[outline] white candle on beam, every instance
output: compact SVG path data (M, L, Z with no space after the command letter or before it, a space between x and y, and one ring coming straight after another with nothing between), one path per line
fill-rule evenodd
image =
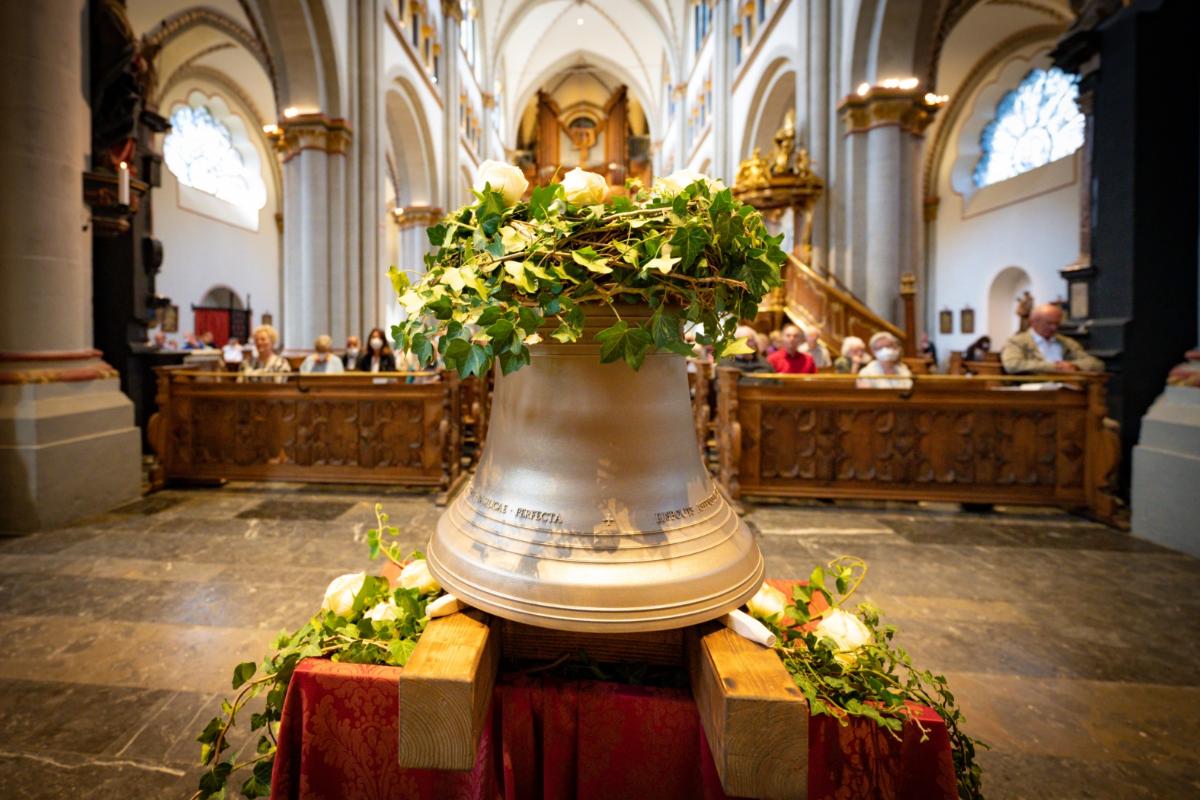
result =
M130 174L128 166L126 162L122 161L119 166L118 173L118 203L122 205L130 205Z

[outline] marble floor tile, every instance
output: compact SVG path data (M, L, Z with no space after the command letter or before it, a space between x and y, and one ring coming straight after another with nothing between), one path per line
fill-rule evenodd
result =
M1054 509L1000 507L989 513L966 512L951 504L801 502L747 504L746 522L755 533L772 577L804 577L816 565L846 554L867 559L869 571L857 597L877 604L919 666L947 674L967 718L967 730L994 746L980 755L988 798L1167 798L1200 796L1200 628L1200 561ZM91 797L187 798L198 776L196 735L229 693L230 670L240 661L260 659L280 629L295 629L316 612L328 581L342 573L372 568L366 553L366 531L376 526L375 503L382 502L404 550L423 549L441 511L429 492L376 487L231 482L220 488L171 489L64 528L25 536L0 536L0 770L6 775L0 797L38 798ZM248 730L234 741L238 749L254 746Z

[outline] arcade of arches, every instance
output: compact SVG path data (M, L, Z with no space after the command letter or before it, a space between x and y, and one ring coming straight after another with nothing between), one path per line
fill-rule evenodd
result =
M754 203L793 177L809 191L790 205L763 201L769 224L790 251L785 288L759 312L763 333L789 320L814 327L833 351L853 331L894 330L929 373L957 372L970 346L988 335L993 353L977 374L998 375L998 352L1034 304L1061 304L1064 332L1105 363L1107 404L1094 413L1114 444L1078 458L1105 458L1106 527L1059 510L959 514L960 505L891 502L893 493L835 504L749 506L771 569L786 570L839 548L880 559L880 593L960 659L949 659L997 751L987 763L1003 796L1181 796L1193 790L1200 686L1195 637L1135 653L1095 595L1110 569L1116 585L1190 630L1200 566L1195 520L1200 447L1199 373L1179 365L1197 344L1200 124L1195 4L1185 0L43 0L0 3L0 297L0 535L0 629L19 639L40 626L65 632L64 592L113 603L130 646L163 647L159 629L177 623L194 633L195 681L174 681L162 665L81 675L79 658L43 651L52 668L38 675L36 647L23 660L0 657L0 687L39 697L59 681L84 698L89 690L151 694L158 721L120 718L130 736L57 754L37 768L51 790L16 796L68 796L78 777L167 795L189 767L179 732L217 693L201 637L216 632L223 665L235 646L262 649L261 625L291 625L307 606L283 575L269 580L276 603L243 615L228 596L251 572L220 552L235 538L286 564L298 548L297 581L310 594L330 572L313 554L328 524L268 507L339 508L347 539L365 525L373 496L397 491L247 482L217 490L162 486L151 421L164 396L154 368L195 362L186 339L212 332L217 349L269 322L279 334L277 351L300 362L323 333L341 346L404 319L387 267L420 277L430 245L424 228L469 200L483 161L515 163L535 186L577 166L602 174L615 189L689 168L722 180ZM14 741L32 722L7 710L0 706L0 761L19 771L35 763ZM896 574L886 560L926 577L925 556L965 575L936 593ZM413 545L433 518L432 501L397 494ZM1059 583L1087 598L1081 620L1049 608ZM190 573L165 589L151 575L154 560L179 561ZM211 599L211 613L147 613L187 596ZM977 626L1016 628L1003 655L979 641ZM973 591L973 580L996 589L1007 571L1026 577L1013 596ZM931 596L947 600L954 631L937 631ZM160 725L175 738L151 747L135 724ZM1004 691L1025 696L1034 712L1004 711ZM1027 725L1043 738L1041 752L1006 725ZM1089 709L1094 727L1073 738L1066 729ZM107 645L90 641L78 650L106 659ZM1025 777L1063 791L1026 792ZM1062 635L1041 614L1082 629ZM1050 463L1067 456L1051 435ZM131 531L159 542L142 552ZM1152 572L1161 590L1136 588ZM46 764L71 763L65 778ZM1150 622L1150 638L1172 636ZM356 564L336 545L338 564Z

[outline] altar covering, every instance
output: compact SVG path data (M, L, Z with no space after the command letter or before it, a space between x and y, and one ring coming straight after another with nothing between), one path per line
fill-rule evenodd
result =
M402 769L398 764L398 667L341 664L310 658L298 664L286 696L272 783L272 800L394 800L416 798L599 800L673 799L714 800L725 797L689 690L640 687L596 681L569 681L501 673L485 723L474 770L461 772ZM952 799L957 795L950 747L944 723L932 710L919 711L931 738L922 744L916 725L908 724L900 742L869 721L859 720L844 728L828 716L812 716L809 725L809 799L822 800L875 798Z

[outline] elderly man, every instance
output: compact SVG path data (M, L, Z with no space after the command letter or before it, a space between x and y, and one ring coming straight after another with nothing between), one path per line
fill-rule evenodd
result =
M797 325L789 323L783 327L781 334L781 348L770 354L767 360L776 373L811 374L816 372L814 360L809 354L801 351L800 347L803 340L803 334Z
M775 371L759 350L759 345L755 330L751 326L738 326L735 332L735 338L744 338L753 352L746 354L741 354L722 359L718 366L733 367L745 373L771 373Z
M300 365L299 371L304 374L317 373L325 373L332 374L344 372L344 365L341 359L332 352L332 340L329 335L323 334L316 338L314 345L315 352L307 356Z
M1029 320L1029 329L1011 337L1002 350L1001 359L1005 371L1010 374L1046 373L1053 372L1102 372L1105 366L1101 360L1090 355L1076 341L1056 333L1064 315L1057 304L1044 304L1032 309Z
M801 346L801 350L806 353L813 359L814 365L818 370L832 367L832 362L828 350L819 342L820 330L815 327L805 326L804 331L806 342Z
M355 335L351 335L347 339L343 361L344 371L348 372L353 371L357 368L357 364L360 353L360 342L359 337Z

